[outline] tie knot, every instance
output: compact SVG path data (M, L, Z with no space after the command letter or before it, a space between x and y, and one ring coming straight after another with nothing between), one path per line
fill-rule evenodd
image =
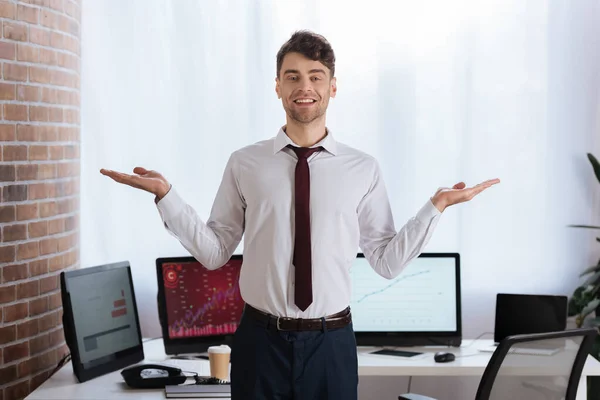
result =
M290 145L288 145L288 147L294 150L297 155L299 159L302 158L307 158L314 153L323 150L322 146L312 148L302 147L298 147Z

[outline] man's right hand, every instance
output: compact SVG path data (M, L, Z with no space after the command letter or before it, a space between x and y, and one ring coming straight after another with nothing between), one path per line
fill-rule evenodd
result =
M135 175L131 175L115 171L105 169L101 169L100 173L111 178L115 181L136 188L155 194L158 200L162 199L167 194L171 187L168 181L159 173L155 171L145 169L141 167L136 167L133 171Z

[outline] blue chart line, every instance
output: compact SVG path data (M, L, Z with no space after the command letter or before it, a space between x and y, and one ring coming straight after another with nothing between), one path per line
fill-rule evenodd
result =
M371 296L381 293L392 287L398 283L398 282L420 275L424 274L429 273L429 270L425 271L422 271L408 275L402 277L389 284L383 288L365 295L355 303L359 303Z

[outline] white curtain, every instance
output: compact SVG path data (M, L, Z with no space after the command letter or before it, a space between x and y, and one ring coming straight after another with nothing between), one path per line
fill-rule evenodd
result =
M570 294L579 281L577 275L600 255L592 233L568 228L569 223L600 223L600 192L584 153L600 154L600 4L595 0L569 1L380 1L356 2L325 0L302 1L97 0L83 2L81 256L82 268L123 259L131 262L144 336L157 336L155 258L188 254L163 228L151 195L113 182L98 173L101 167L125 171L139 165L162 172L206 220L228 156L235 149L275 135L286 117L274 91L275 53L296 29L311 29L328 37L337 55L338 96L329 105L328 124L337 139L374 155L382 166L398 230L438 188L463 180L469 185L497 176L503 181L469 203L447 209L426 251L460 251L462 258L463 321L465 338L492 330L496 292Z

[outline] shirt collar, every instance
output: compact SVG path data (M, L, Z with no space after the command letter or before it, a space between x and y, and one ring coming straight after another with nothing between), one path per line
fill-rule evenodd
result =
M273 153L275 154L280 151L287 146L290 145L298 147L287 135L282 126L274 140ZM316 147L321 146L327 151L333 155L336 155L337 151L337 147L335 139L333 137L329 128L325 128L327 129L327 134L321 141L310 147Z

